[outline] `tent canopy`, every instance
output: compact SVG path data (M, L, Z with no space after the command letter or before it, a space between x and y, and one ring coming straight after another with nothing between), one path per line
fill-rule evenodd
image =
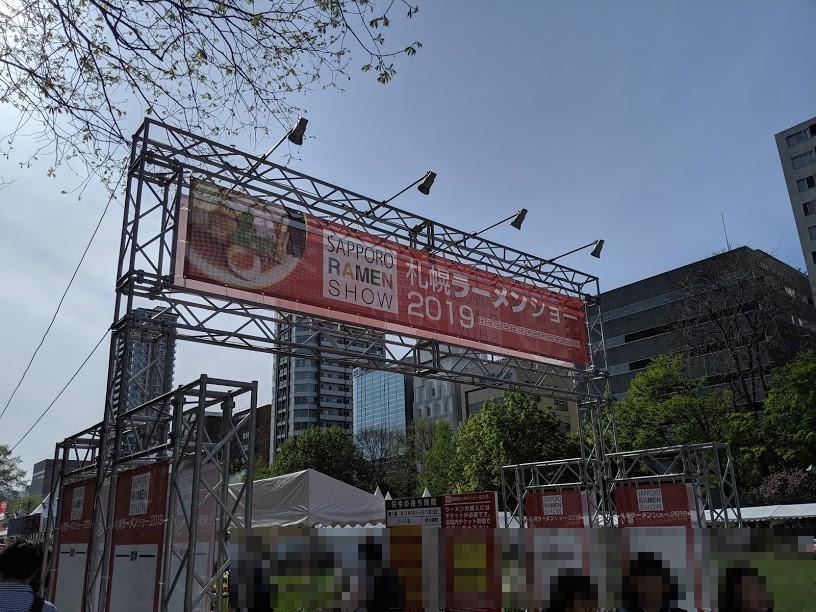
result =
M782 521L790 519L811 518L816 517L816 503L807 503L803 504L773 505L765 506L741 507L740 513L744 522L771 521ZM729 518L736 518L735 512L729 511ZM706 511L707 518L710 518L710 512Z
M285 526L349 526L385 523L385 502L383 498L349 485L315 470L308 469L298 472L253 482L253 500L252 527ZM230 485L231 491L237 492L242 485Z

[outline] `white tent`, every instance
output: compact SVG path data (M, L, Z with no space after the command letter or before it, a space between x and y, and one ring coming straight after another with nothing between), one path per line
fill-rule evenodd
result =
M252 527L285 526L350 526L385 523L385 502L383 498L344 483L315 470L309 469L286 475L253 482L253 500ZM236 491L242 485L230 485L230 491Z

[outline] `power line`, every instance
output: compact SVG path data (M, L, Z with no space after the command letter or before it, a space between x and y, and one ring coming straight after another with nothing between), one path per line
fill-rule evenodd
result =
M26 432L14 445L10 450L12 453L17 447L29 434L45 416L71 384L94 354L99 347L108 335L109 330L106 331L86 358L53 400L38 418L35 422Z
M61 307L96 236L100 228L106 214L115 197L115 192L118 187L118 183L114 189L85 248L83 253L73 272L73 273L63 293L51 320L20 378L6 404L0 414L0 420L3 417L24 380L32 365L34 360L53 326L60 311Z

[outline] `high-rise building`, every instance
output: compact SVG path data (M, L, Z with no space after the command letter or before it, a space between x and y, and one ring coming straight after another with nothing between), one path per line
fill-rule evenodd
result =
M610 387L613 394L619 398L626 394L634 377L649 365L652 358L671 353L685 353L692 377L706 376L707 389L728 388L734 391L737 403L761 406L771 369L785 362L799 352L813 347L816 339L816 314L807 276L764 252L746 247L740 247L708 258L601 294L601 303Z
M360 340L347 341L338 335L329 338L335 326L327 325L318 331L311 327L293 325L280 335L282 341L314 348L320 358L310 349L306 349L302 355L275 355L273 359L273 428L274 432L273 457L287 438L294 437L309 427L339 427L349 434L353 435L353 397L352 366L345 365L336 354L332 354L328 348L342 343L346 351L375 357L384 353L383 347L371 349L371 342Z
M128 344L124 346L124 336L120 336L119 344L116 348L120 363L127 352L126 364L128 385L126 391L126 403L123 407L125 410L136 407L172 390L175 359L176 344L173 328L177 319L176 315L164 312L161 308L151 309L138 308L132 312L133 319ZM113 391L113 404L117 409L120 405L121 379L116 381Z
M816 117L779 133L775 137L787 187L813 296L816 297Z
M51 492L54 463L54 459L45 459L34 464L32 472L32 479L30 485L30 493L46 497ZM73 470L88 464L87 462L72 460L68 460L66 467L67 470Z
M394 372L355 368L352 375L353 389L353 431L355 435L366 429L381 428L393 431L405 431L411 417L413 388L412 377Z

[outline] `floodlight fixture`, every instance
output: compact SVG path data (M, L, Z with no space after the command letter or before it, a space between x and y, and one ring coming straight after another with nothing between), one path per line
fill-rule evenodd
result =
M423 176L413 182L391 197L377 204L370 204L369 213L373 212L382 206L387 204L401 195L413 187L418 185L418 190L425 195L429 195L430 189L437 175L434 171L427 171Z
M518 230L521 230L521 227L526 217L528 210L523 208L517 213L515 217L511 223L511 226Z
M604 239L599 239L557 256L549 259L548 263L554 262L556 260L581 250L591 247L593 247L590 255L599 259L604 245Z
M522 208L513 214L481 230L466 235L453 243L453 247L459 245L471 238L474 238L500 225L509 221L511 226L516 229L520 230L528 212L527 208ZM418 231L426 227L427 222L423 222L411 229L412 235L416 235ZM429 244L424 250L432 253L437 249Z

